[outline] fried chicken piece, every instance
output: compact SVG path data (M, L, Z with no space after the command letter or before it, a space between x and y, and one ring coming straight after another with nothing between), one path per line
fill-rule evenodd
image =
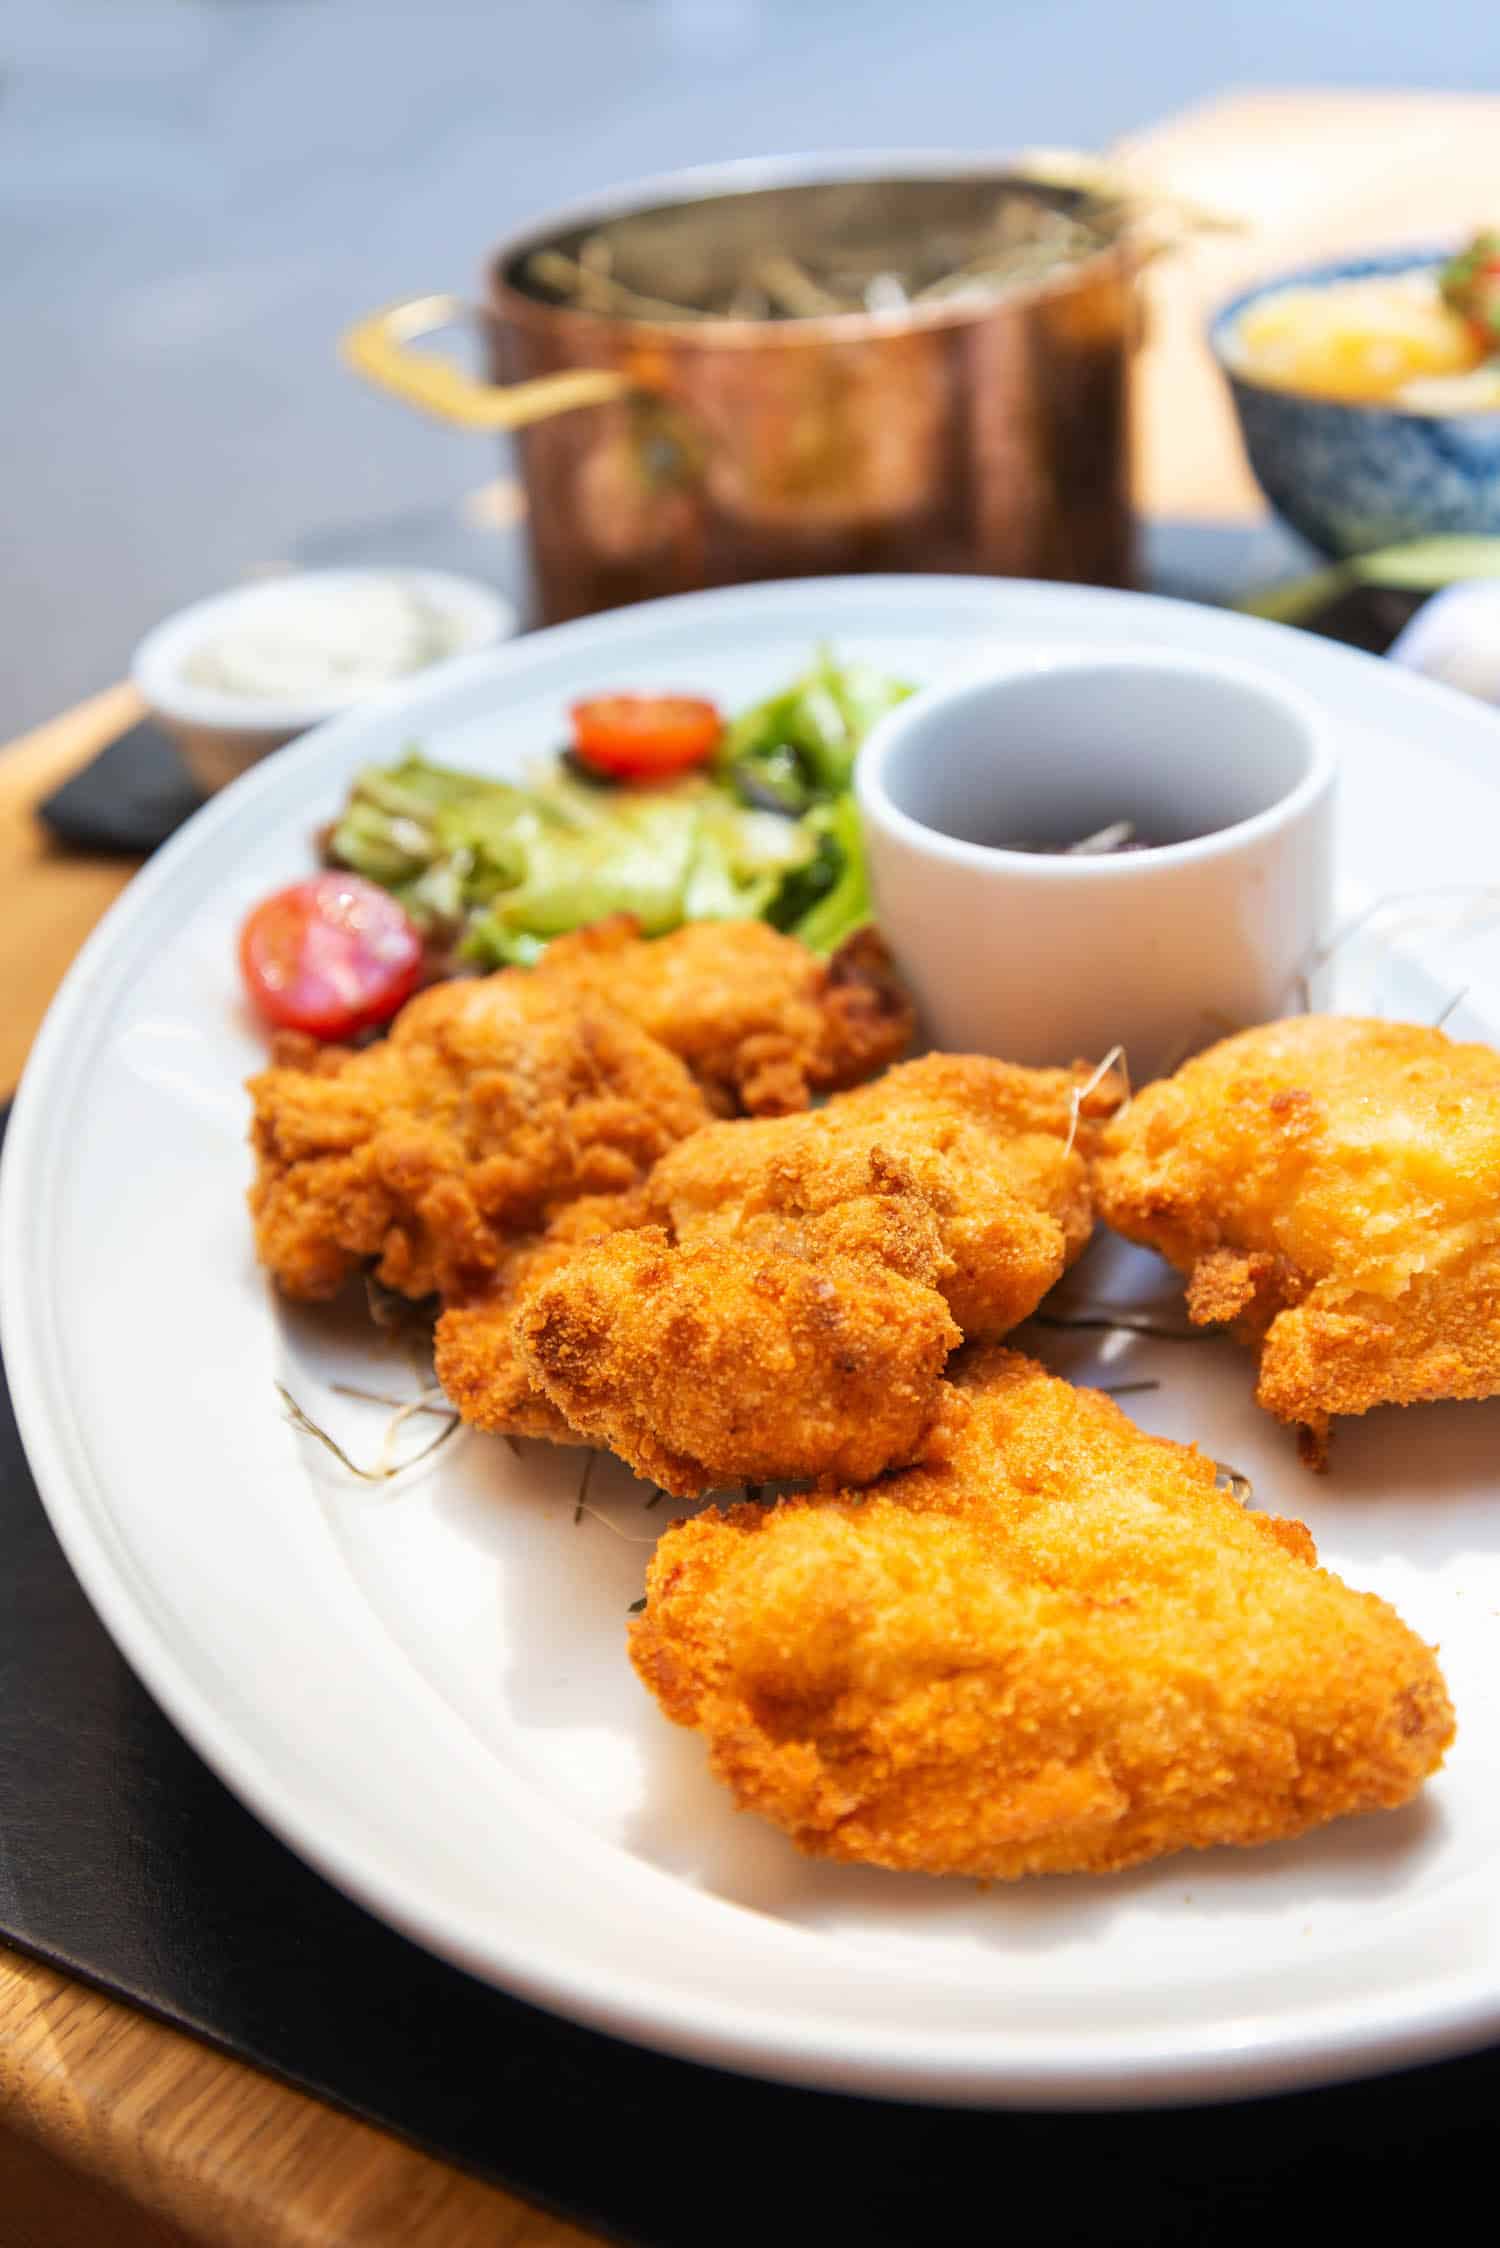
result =
M1241 1033L1189 1061L1173 1078L1148 1086L1107 1133L1095 1183L1101 1213L1120 1233L1157 1249L1189 1277L1189 1315L1200 1324L1226 1323L1259 1349L1258 1402L1284 1421L1302 1425L1304 1455L1322 1465L1331 1416L1362 1413L1379 1404L1487 1396L1500 1391L1500 1056L1479 1044L1457 1044L1435 1029L1355 1018L1301 1017Z
M407 1294L473 1294L499 1267L518 1233L538 1230L567 1199L628 1189L668 1145L724 1110L804 1108L812 1091L852 1083L883 1065L908 1042L912 1014L875 932L861 932L829 963L760 923L698 925L647 943L623 916L555 941L536 969L444 983L418 996L400 1013L387 1040L358 1052L283 1039L274 1066L251 1081L257 1175L251 1198L260 1256L290 1295L331 1297L355 1269L375 1259L379 1278Z
M525 1292L513 1324L516 1355L546 1396L587 1440L606 1443L639 1472L681 1497L730 1482L831 1475L861 1481L920 1452L941 1399L943 1364L962 1337L933 1281L944 1263L931 1213L898 1172L880 1170L878 1155L867 1168L864 1191L833 1210L798 1221L770 1214L733 1235L707 1235L675 1246L660 1225L616 1234L571 1258Z
M947 1422L945 1455L862 1492L712 1510L672 1525L657 1547L630 1649L636 1670L670 1719L704 1733L716 1776L813 1856L999 1880L1039 1872L1112 1871L1177 1849L1280 1841L1338 1816L1403 1804L1438 1766L1453 1733L1452 1709L1433 1653L1378 1597L1353 1591L1320 1567L1304 1526L1240 1510L1198 1451L1140 1433L1108 1398L1068 1386L1022 1356L990 1346L964 1355L956 1384L968 1412Z
M533 973L551 989L586 994L621 1010L685 1061L719 1114L783 1114L805 1109L813 1095L857 1084L898 1058L910 1043L915 1016L882 941L872 926L858 931L826 962L792 938L756 921L690 924L663 938L643 943L630 917L618 916L553 941Z
M1084 1098L1087 1072L1030 1071L984 1058L933 1055L895 1070L877 1084L836 1098L815 1115L713 1125L679 1144L656 1166L642 1193L650 1226L609 1237L530 1281L515 1313L516 1354L568 1422L680 1497L746 1480L863 1480L919 1457L946 1396L942 1367L964 1335L996 1337L1025 1319L1087 1240L1091 1223L1085 1152L1118 1088L1098 1085Z
M812 1117L712 1127L669 1152L650 1177L647 1200L680 1241L711 1230L737 1232L747 1218L777 1209L801 1216L831 1207L848 1195L850 1163L858 1167L874 1148L899 1161L937 1218L947 1267L939 1282L956 1322L968 1338L996 1339L1024 1320L1087 1243L1093 1223L1087 1160L1123 1089L1113 1077L1091 1086L1089 1070L1029 1069L984 1057L933 1053L891 1070L874 1083L844 1094Z
M313 1300L334 1295L352 1273L372 1260L381 1282L410 1296L471 1294L498 1273L517 1236L542 1229L555 1208L579 1196L623 1192L637 1183L666 1148L708 1120L704 1098L683 1062L635 1023L580 994L572 999L523 970L440 984L414 998L396 1019L388 1038L359 1052L284 1041L276 1064L250 1081L257 1174L250 1198L259 1255L288 1294Z
M484 1291L446 1305L434 1330L434 1372L463 1420L489 1432L575 1445L584 1441L537 1387L514 1349L513 1326L516 1306L526 1286L573 1257L581 1245L643 1220L642 1196L636 1191L614 1196L588 1196L563 1206L543 1230L517 1238L504 1252Z

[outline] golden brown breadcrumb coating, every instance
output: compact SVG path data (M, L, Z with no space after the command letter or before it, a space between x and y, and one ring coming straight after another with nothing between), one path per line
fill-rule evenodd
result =
M569 1198L627 1190L666 1147L717 1113L804 1108L813 1092L853 1083L890 1061L910 1040L911 1011L876 933L862 930L829 962L760 923L699 925L647 942L623 916L556 940L536 969L442 983L408 1003L385 1040L360 1052L283 1038L274 1065L251 1081L257 1173L251 1197L259 1254L290 1295L330 1297L357 1268L372 1262L383 1282L408 1294L474 1295L497 1271L518 1234L538 1231Z
M543 1230L517 1238L506 1250L484 1291L446 1304L434 1330L434 1364L438 1380L465 1421L486 1431L574 1445L584 1441L538 1388L514 1349L513 1324L517 1303L526 1285L570 1259L582 1244L643 1220L644 1210L638 1191L614 1196L588 1196L563 1206Z
M910 1043L915 1017L881 938L872 926L858 931L827 961L795 940L755 921L692 924L656 941L642 942L630 917L619 916L553 941L534 972L552 991L585 994L624 1013L684 1060L720 1114L783 1114L805 1109L813 1095L857 1084L898 1058Z
M943 1364L964 1335L999 1336L1027 1317L1086 1241L1091 1226L1085 1148L1118 1088L1100 1085L1083 1099L1088 1072L1032 1071L981 1058L929 1055L808 1116L713 1125L677 1145L654 1169L642 1192L650 1229L613 1235L527 1281L515 1314L516 1353L566 1421L681 1497L735 1482L805 1478L860 1480L918 1457L944 1400Z
M551 1271L523 1294L514 1324L516 1354L543 1392L585 1438L608 1445L638 1471L679 1496L734 1482L831 1475L861 1481L920 1451L940 1402L942 1365L961 1338L933 1281L942 1257L927 1207L874 1160L864 1194L800 1223L773 1216L731 1236L707 1236L675 1246L659 1225L615 1234Z
M1092 1074L1083 1063L1072 1070L1025 1068L984 1057L933 1053L890 1070L876 1082L841 1095L814 1117L708 1128L670 1152L650 1175L647 1200L678 1239L739 1229L745 1218L781 1208L800 1215L825 1209L845 1197L849 1165L862 1165L873 1148L899 1162L937 1218L947 1267L939 1282L956 1322L969 1338L997 1338L1024 1319L1087 1243L1093 1224L1087 1159L1122 1090L1112 1077L1083 1092Z
M635 1185L666 1148L707 1120L708 1109L685 1064L626 1017L584 999L571 1004L524 971L505 971L491 977L439 984L408 1003L385 1040L362 1051L282 1047L283 1059L251 1081L257 1173L250 1197L259 1255L289 1295L331 1297L354 1271L373 1259L379 1280L411 1296L469 1294L496 1272L516 1235L539 1230L555 1207L581 1195L617 1193Z
M1141 1093L1107 1133L1095 1176L1100 1213L1121 1233L1157 1249L1189 1277L1188 1311L1201 1324L1228 1323L1259 1348L1258 1401L1281 1419L1302 1425L1305 1455L1321 1464L1331 1416L1363 1413L1377 1404L1488 1396L1500 1390L1500 1055L1484 1045L1454 1043L1438 1030L1377 1020L1308 1016L1260 1027L1224 1041Z
M1007 1879L1030 1873L1115 1870L1177 1849L1275 1842L1342 1815L1403 1804L1438 1766L1453 1733L1452 1709L1433 1653L1378 1597L1353 1591L1319 1566L1304 1526L1242 1511L1197 1451L1141 1434L1109 1399L1073 1388L1019 1355L989 1346L963 1356L944 1456L864 1491L708 1511L667 1530L649 1567L647 1607L631 1631L634 1667L670 1718L705 1735L713 1768L743 1807L764 1814L810 1854L928 1873Z

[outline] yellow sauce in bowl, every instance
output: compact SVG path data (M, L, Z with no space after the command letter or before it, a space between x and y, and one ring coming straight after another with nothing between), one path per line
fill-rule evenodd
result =
M1269 386L1346 403L1391 404L1423 411L1462 411L1500 408L1500 367L1488 359L1471 325L1443 300L1433 268L1421 268L1318 285L1294 285L1266 294L1247 307L1232 332L1229 355L1236 373Z

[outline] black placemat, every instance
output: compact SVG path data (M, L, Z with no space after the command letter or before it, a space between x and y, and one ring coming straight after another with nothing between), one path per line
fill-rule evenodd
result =
M37 815L58 841L76 850L124 855L146 855L157 848L203 803L202 794L187 772L175 745L150 721L145 719L107 745L98 755L37 804Z

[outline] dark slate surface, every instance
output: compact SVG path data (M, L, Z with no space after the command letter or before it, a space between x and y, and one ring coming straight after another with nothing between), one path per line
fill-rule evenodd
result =
M153 724L145 720L115 739L98 756L39 803L37 814L58 841L79 851L132 856L149 855L202 803L202 795L189 776L173 743Z

